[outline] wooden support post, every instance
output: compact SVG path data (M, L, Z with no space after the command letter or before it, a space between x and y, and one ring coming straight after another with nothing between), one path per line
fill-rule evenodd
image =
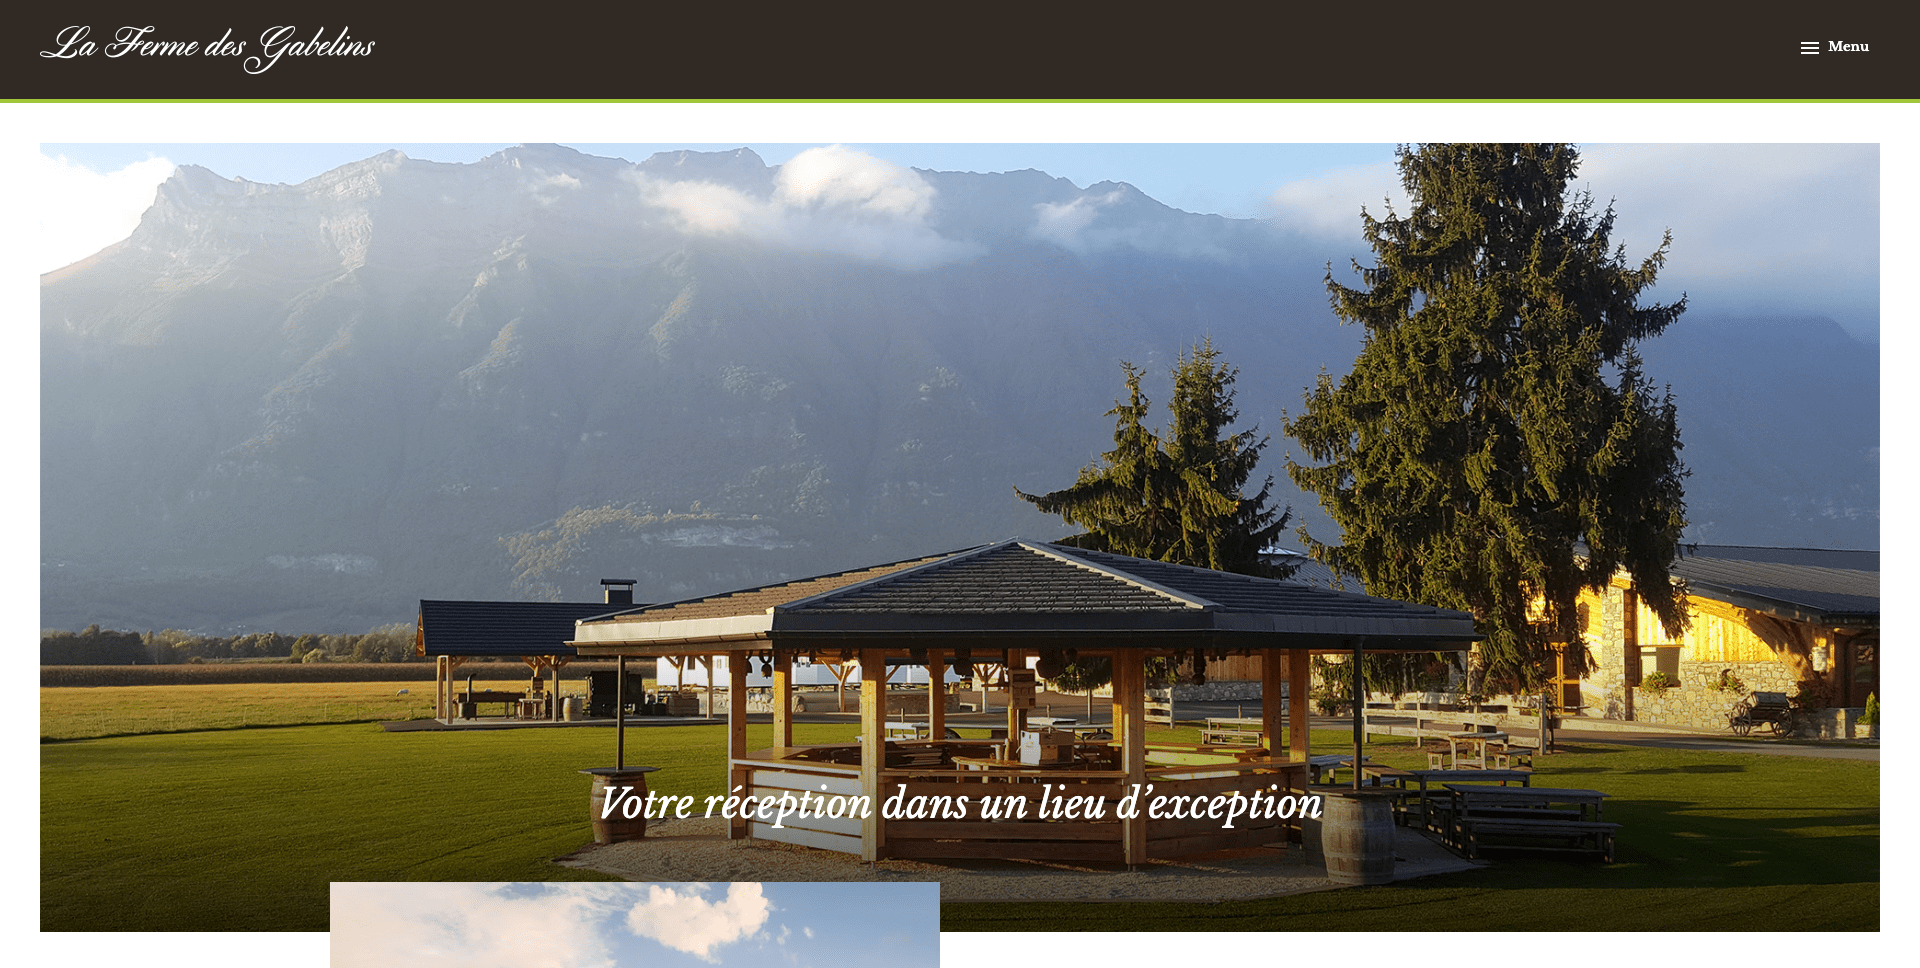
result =
M1311 653L1304 648L1287 651L1289 701L1288 732L1289 750L1288 759L1294 762L1307 762L1310 757L1310 740L1309 712L1311 704L1310 687Z
M1008 649L1006 655L1006 661L1003 671L1003 680L1007 686L1008 705L1006 710L1007 748L1006 758L1011 759L1017 758L1022 731L1024 731L1029 710L1019 706L1014 700L1012 681L1013 670L1026 670L1026 652L1018 649Z
M746 687L750 657L744 653L735 652L728 656L729 670L729 688L728 745L729 771L728 794L736 787L749 782L749 769L735 764L747 753L747 738ZM729 839L742 839L749 835L748 819L738 814L729 821ZM753 790L742 790L741 796L751 795ZM713 708L711 691L709 697L709 712ZM709 676L712 672L710 659Z
M1127 774L1126 782L1129 793L1137 783L1144 789L1145 777L1145 653L1136 647L1115 649L1113 661L1113 683L1116 717L1113 731L1115 739L1122 744L1122 764ZM1131 867L1146 862L1147 811L1143 808L1137 816L1122 820L1124 861Z
M619 770L624 769L624 724L625 720L626 656L623 654L618 657L616 675L616 761L615 768Z
M944 651L929 649L928 654L928 709L929 739L937 741L945 738L945 672Z
M1352 684L1353 788L1357 790L1361 787L1361 770L1363 743L1363 724L1365 692L1363 654L1364 637L1354 639L1352 649L1353 679Z
M884 651L866 648L859 653L861 680L860 707L860 792L871 799L873 810L862 821L862 860L870 863L884 858L884 824L880 811L885 798L881 788L881 772L884 768L885 745L884 738L886 673Z
M1282 748L1282 730L1284 722L1282 695L1286 672L1283 666L1283 652L1269 651L1261 657L1262 672L1261 731L1261 741L1270 756L1278 756Z
M774 746L789 747L793 745L792 690L792 654L775 648L773 655L773 702Z

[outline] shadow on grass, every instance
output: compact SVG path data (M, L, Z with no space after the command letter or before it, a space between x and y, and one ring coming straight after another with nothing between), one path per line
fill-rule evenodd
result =
M1748 773L1748 768L1742 765L1728 764L1696 764L1679 766L1632 769L1585 767L1556 768L1554 774L1586 774L1633 775L1699 774Z
M1612 865L1577 854L1550 855L1509 848L1488 849L1488 868L1369 887L1269 899L1200 904L1103 904L1075 908L1075 918L1030 924L1017 905L972 904L943 906L943 930L1486 930L1491 923L1521 930L1554 930L1577 926L1604 929L1610 918L1623 918L1656 930L1875 930L1878 926L1879 836L1879 814L1850 805L1824 815L1808 815L1807 807L1717 806L1705 813L1700 802L1662 799L1625 801L1610 805L1605 818L1621 824ZM1593 923L1559 921L1575 908Z

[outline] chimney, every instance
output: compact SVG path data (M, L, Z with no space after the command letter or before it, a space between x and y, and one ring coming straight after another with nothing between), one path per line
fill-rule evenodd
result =
M633 579L602 579L600 583L603 587L605 596L605 603L610 604L633 605L633 587L638 581Z

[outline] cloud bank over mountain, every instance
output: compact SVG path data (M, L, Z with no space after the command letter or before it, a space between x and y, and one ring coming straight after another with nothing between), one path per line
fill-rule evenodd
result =
M1575 188L1591 192L1598 204L1615 203L1615 239L1635 262L1657 248L1664 232L1671 231L1676 245L1654 298L1668 301L1683 292L1707 299L1715 311L1765 314L1786 308L1830 316L1858 338L1877 342L1880 316L1879 277L1880 150L1875 144L1682 145L1606 144L1583 148ZM1361 207L1376 217L1410 208L1391 158L1374 165L1344 168L1281 186L1269 197L1267 214L1283 229L1334 246L1333 267L1343 271L1351 257L1369 262L1359 234Z

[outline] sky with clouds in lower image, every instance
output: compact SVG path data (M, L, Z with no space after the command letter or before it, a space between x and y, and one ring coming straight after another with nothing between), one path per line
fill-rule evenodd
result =
M938 883L737 883L334 883L331 895L331 968L705 968L722 965L761 968L935 968L940 963Z
M693 229L746 233L765 241L839 241L857 258L864 243L907 270L969 256L967 243L948 240L923 223L926 189L913 170L994 172L1037 169L1086 189L1105 181L1128 183L1167 206L1191 212L1263 221L1316 247L1338 266L1366 254L1359 234L1361 207L1376 215L1406 205L1391 143L1152 144L986 143L742 143L568 143L583 153L640 162L658 151L751 149L782 172L772 199L749 199L684 181L640 185L650 203L677 212ZM1858 338L1873 343L1879 336L1880 147L1875 144L1640 144L1582 143L1582 165L1574 187L1617 209L1616 238L1633 264L1656 250L1665 231L1675 239L1654 299L1689 293L1695 306L1730 313L1809 313L1829 316ZM34 251L40 273L74 262L128 236L162 182L180 165L199 165L226 179L294 184L391 149L420 160L470 164L509 146L503 143L354 143L330 144L154 143L42 143L35 165L41 241ZM883 240L822 215L821 199L859 194L867 217L885 217L895 231ZM1051 212L1053 229L1071 231L1085 211Z

